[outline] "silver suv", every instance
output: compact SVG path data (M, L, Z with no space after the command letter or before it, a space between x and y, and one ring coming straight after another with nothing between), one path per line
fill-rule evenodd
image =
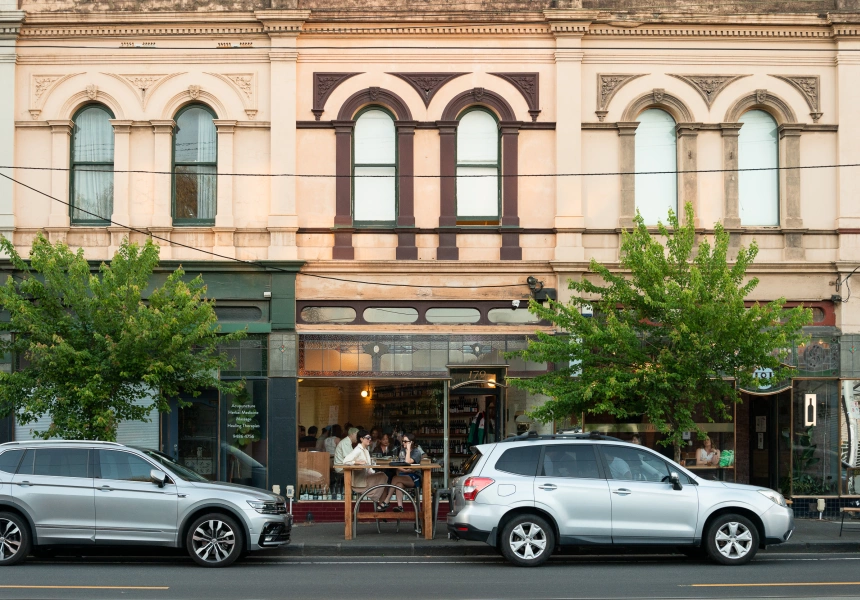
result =
M782 495L770 489L702 479L648 448L597 434L541 436L527 434L494 444L478 445L464 465L464 475L453 481L452 508L447 518L448 531L455 538L483 541L498 548L509 561L519 566L536 566L546 562L557 546L618 545L661 545L677 548L690 555L707 555L720 564L733 565L749 563L759 548L788 541L794 529L793 514Z
M279 546L289 542L293 522L283 498L258 489L232 484L211 482L159 452L105 442L29 442L0 444L0 566L18 564L31 552L47 552L58 545L136 545L184 547L195 562L205 567L225 567L250 551Z

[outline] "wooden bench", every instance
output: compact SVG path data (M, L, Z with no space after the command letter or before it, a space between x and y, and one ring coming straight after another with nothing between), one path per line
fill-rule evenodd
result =
M844 507L840 510L842 511L842 516L840 528L840 536L841 538L844 526L845 516L847 514L860 514L860 507Z

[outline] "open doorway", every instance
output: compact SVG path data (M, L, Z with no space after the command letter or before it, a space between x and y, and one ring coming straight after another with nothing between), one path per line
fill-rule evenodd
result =
M749 462L749 484L779 490L785 487L784 492L788 493L787 485L791 464L791 389L773 395L758 395L746 394L743 401L749 405L749 437L750 441Z

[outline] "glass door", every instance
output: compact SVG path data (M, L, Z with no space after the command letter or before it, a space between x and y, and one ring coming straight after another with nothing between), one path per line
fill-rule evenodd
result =
M171 412L164 416L162 423L162 450L175 460L206 478L214 481L218 480L219 447L218 443L219 405L217 389L204 392L197 398L184 398L192 404L180 409L177 401L171 401Z

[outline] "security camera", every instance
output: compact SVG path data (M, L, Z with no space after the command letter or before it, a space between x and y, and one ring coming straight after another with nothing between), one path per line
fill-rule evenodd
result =
M513 299L511 303L512 305L512 310L515 310L519 308L520 304L520 300L516 299L514 301Z

